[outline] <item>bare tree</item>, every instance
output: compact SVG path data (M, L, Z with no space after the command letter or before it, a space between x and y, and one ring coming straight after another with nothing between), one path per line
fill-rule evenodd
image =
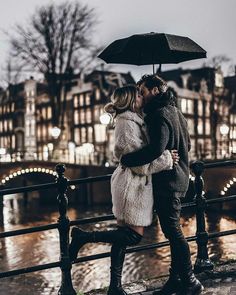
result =
M214 56L211 58L206 62L204 62L202 66L205 67L207 66L217 68L221 66L226 63L229 63L231 60L232 59L227 56L223 54Z
M97 21L95 11L87 6L76 1L74 2L65 2L61 4L52 4L38 8L31 18L27 28L16 24L15 35L11 37L11 43L15 58L19 58L29 66L43 74L48 86L52 110L52 119L55 126L63 127L64 121L63 108L65 105L66 93L68 89L69 82L75 73L81 73L89 65L96 55L98 50L92 43L92 36Z

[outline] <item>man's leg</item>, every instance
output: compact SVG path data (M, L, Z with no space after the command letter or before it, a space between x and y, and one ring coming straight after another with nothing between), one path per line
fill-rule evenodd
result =
M176 288L178 289L180 286L177 282L177 274L179 274L183 286L185 290L182 294L198 294L194 290L194 286L193 282L195 277L192 271L191 257L190 253L189 246L182 232L180 224L180 220L181 204L180 199L183 193L177 192L166 191L158 192L156 203L156 208L159 219L163 233L170 242L171 256L171 264L170 279L174 284L168 284L174 286L174 288L167 288L163 294L172 294L179 290L172 290ZM191 286L193 292L185 292L188 285L192 285ZM199 291L201 285L198 285L196 291ZM198 281L194 282L198 284Z

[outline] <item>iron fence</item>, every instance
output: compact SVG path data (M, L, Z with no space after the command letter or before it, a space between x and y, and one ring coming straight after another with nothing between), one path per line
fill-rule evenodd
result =
M73 185L110 180L111 174L107 175L70 180L65 177L65 164L58 164L56 167L57 177L55 183L50 183L17 188L5 189L0 189L0 196L12 194L36 191L52 188L57 188L58 192L57 198L59 214L58 222L50 224L5 232L0 233L0 238L10 237L54 229L58 229L59 233L60 255L60 260L52 263L30 266L25 268L8 271L0 273L0 278L4 278L21 274L29 273L42 270L60 267L61 271L61 285L58 294L63 295L77 295L72 284L71 274L72 262L70 261L68 251L70 226L86 224L111 220L115 219L113 214L97 217L87 218L70 221L67 215L68 199L66 193L68 186ZM202 176L204 169L209 169L219 167L236 166L236 161L232 161L216 162L205 164L201 161L197 161L191 164L191 168L195 176L194 182L196 195L192 202L182 204L182 208L188 208L193 207L196 211L196 236L187 237L188 242L196 241L197 245L197 257L194 266L195 272L201 272L205 270L212 270L214 265L209 258L207 244L209 239L234 234L236 233L236 229L225 231L208 233L206 230L205 212L208 205L236 200L236 195L206 200L203 190L204 184ZM159 248L170 245L168 241L164 241L159 243L155 243L132 247L128 248L126 252L130 253ZM73 263L79 263L92 260L105 258L110 256L110 252L105 252L99 254L86 256L76 259Z

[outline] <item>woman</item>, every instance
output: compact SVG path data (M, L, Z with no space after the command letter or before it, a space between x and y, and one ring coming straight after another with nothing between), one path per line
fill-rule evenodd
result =
M71 233L72 239L69 249L70 257L72 261L76 259L78 251L85 243L92 242L104 242L112 244L111 253L111 268L110 285L107 295L123 295L127 294L123 289L121 283L122 268L124 262L126 247L137 244L141 241L145 226L152 224L153 204L151 174L166 170L172 169L173 165L178 163L178 155L176 151L170 152L166 150L160 157L151 163L143 166L128 168L124 168L119 164L112 176L111 181L111 188L113 208L113 212L117 220L118 229L114 230L98 232L97 231L89 232L83 231L77 227L73 228ZM115 160L119 161L122 155L140 148L148 143L147 133L141 112L143 98L139 95L135 86L125 86L115 90L111 98L111 102L105 106L105 111L113 115L115 122L115 141L114 154Z

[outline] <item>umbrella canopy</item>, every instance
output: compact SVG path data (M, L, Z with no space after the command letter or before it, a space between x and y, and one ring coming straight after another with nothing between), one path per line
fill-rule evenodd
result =
M137 65L160 64L164 64L177 63L189 60L202 58L206 58L206 51L202 48L190 38L162 33L148 33L146 34L138 34L125 38L114 41L101 52L98 57L108 63L129 64Z

